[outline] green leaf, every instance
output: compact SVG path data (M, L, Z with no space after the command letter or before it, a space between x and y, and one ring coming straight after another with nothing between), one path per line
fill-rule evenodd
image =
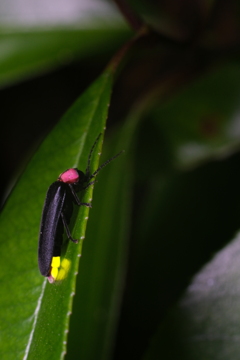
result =
M131 164L131 145L133 141L133 126L127 124L121 133L114 134L111 138L111 142L104 149L104 159L111 157L115 147L115 153L124 148L126 152L99 175L99 182L96 186L94 197L94 202L87 233L78 279L76 296L73 307L74 315L71 319L70 327L69 346L66 359L73 359L77 354L79 359L109 359L115 340L123 287L125 277L128 252L129 230L130 223L132 176L133 168Z
M218 360L222 359L235 360L239 358L239 336L240 330L239 313L240 281L239 277L240 269L239 257L240 253L240 233L232 242L216 254L212 260L195 276L191 284L177 305L171 310L163 324L154 338L147 354L144 358L146 360L154 359L163 357L169 359L199 360L206 359Z
M0 307L0 358L8 360L15 359L62 359L65 351L69 319L72 303L72 297L75 291L76 273L78 269L79 255L81 254L82 240L77 244L68 244L64 258L68 259L70 266L67 278L60 283L51 285L40 275L37 264L38 232L42 208L47 188L57 177L65 169L76 166L85 171L89 152L98 134L104 132L110 96L113 75L109 72L104 72L74 104L42 144L38 151L32 159L10 197L0 217L1 235L0 251L1 257L1 267L0 284L1 288ZM81 206L73 230L73 237L82 239L85 235L86 223L89 209ZM91 170L97 169L102 140L101 138L94 151L91 164ZM84 194L83 201L89 202L92 196L92 186Z

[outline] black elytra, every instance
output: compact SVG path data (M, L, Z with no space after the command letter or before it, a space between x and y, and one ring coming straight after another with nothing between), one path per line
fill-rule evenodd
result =
M70 222L73 210L73 204L80 206L86 206L91 207L91 204L87 203L82 203L79 199L77 193L88 188L95 181L89 181L97 175L99 171L123 152L122 151L102 164L99 168L90 175L90 162L93 151L101 135L99 134L92 147L89 154L87 166L85 174L81 171L75 168L72 168L65 171L59 176L58 180L51 184L47 192L42 214L40 229L38 253L38 261L40 273L44 276L48 278L49 282L53 282L57 279L51 274L52 267L51 266L53 258L60 257L64 230L65 229L68 239L76 243L79 241L74 239L73 239L68 225Z

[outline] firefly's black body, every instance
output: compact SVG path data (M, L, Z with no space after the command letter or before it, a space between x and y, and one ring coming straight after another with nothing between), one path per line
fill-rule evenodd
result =
M60 256L64 230L62 216L64 216L67 224L69 224L73 209L73 203L75 200L70 190L69 185L63 182L55 181L49 188L47 193L42 215L42 220L40 229L38 257L39 259L39 267L40 271L43 276L48 276L51 262L53 256Z

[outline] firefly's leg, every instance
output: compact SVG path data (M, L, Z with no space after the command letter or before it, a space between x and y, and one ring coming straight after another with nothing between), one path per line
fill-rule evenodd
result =
M83 186L83 190L85 190L96 182L96 180L93 181L89 183L84 187Z
M75 243L78 243L78 240L74 239L73 238L71 235L71 233L66 220L64 215L61 211L61 216L64 227L65 228L68 239Z
M93 206L89 203L82 203L79 199L76 192L75 191L72 186L72 184L69 184L70 189L73 196L78 206L84 206L91 207Z

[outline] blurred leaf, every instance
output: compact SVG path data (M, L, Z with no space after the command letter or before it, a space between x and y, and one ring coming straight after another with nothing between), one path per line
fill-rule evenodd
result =
M69 28L35 30L29 29L22 31L11 31L1 30L0 35L0 86L4 86L10 83L12 83L53 68L59 67L71 61L92 57L95 53L99 54L110 50L114 51L127 37L130 33L122 26L98 27L78 29L78 28L73 29Z
M235 360L239 358L239 343L240 325L239 312L240 280L239 276L240 268L239 258L240 254L240 235L238 234L234 240L217 254L214 257L194 278L191 284L177 306L174 307L167 316L165 321L152 341L150 349L144 359L149 360L163 357L169 359L199 360L204 359L218 360L222 359Z
M208 260L211 255L226 243L239 226L240 197L239 188L240 177L239 154L221 161L213 161L193 170L175 172L164 174L158 160L158 153L153 152L155 141L155 133L152 137L150 142L147 136L143 141L150 123L146 123L142 130L143 134L139 139L138 151L141 145L145 151L145 156L140 156L141 166L134 164L136 171L134 188L135 192L135 201L133 211L134 216L131 231L132 249L130 269L130 275L126 286L127 290L124 302L124 308L122 313L116 353L119 359L139 358L146 349L151 338L168 310L187 286L191 277ZM149 154L154 157L155 165L151 168L146 164L151 161ZM141 180L148 175L144 182ZM170 340L172 335L169 333Z
M193 165L211 158L225 156L239 148L240 144L240 107L239 103L240 95L240 68L238 64L230 63L204 76L192 84L168 101L153 110L153 117L165 142L168 142L169 153L171 152L174 164L178 166L188 166Z
M1 289L0 306L1 310L0 317L0 353L2 359L45 359L62 359L65 351L69 319L71 312L72 299L75 289L75 282L79 259L77 255L81 253L82 241L77 245L72 243L67 246L65 257L70 263L70 269L67 279L58 284L50 285L39 273L37 262L37 246L39 225L43 203L47 188L57 177L61 172L68 168L80 165L80 169L85 170L89 152L98 134L104 131L110 97L112 74L108 72L102 74L85 93L75 103L43 143L29 164L10 197L0 217L1 235L0 249L1 259L1 268L0 285ZM82 239L85 234L86 222L89 209L81 206L73 231L73 236ZM97 169L98 161L102 140L100 140L93 154L91 169ZM92 186L84 196L84 201L90 202L92 194Z

